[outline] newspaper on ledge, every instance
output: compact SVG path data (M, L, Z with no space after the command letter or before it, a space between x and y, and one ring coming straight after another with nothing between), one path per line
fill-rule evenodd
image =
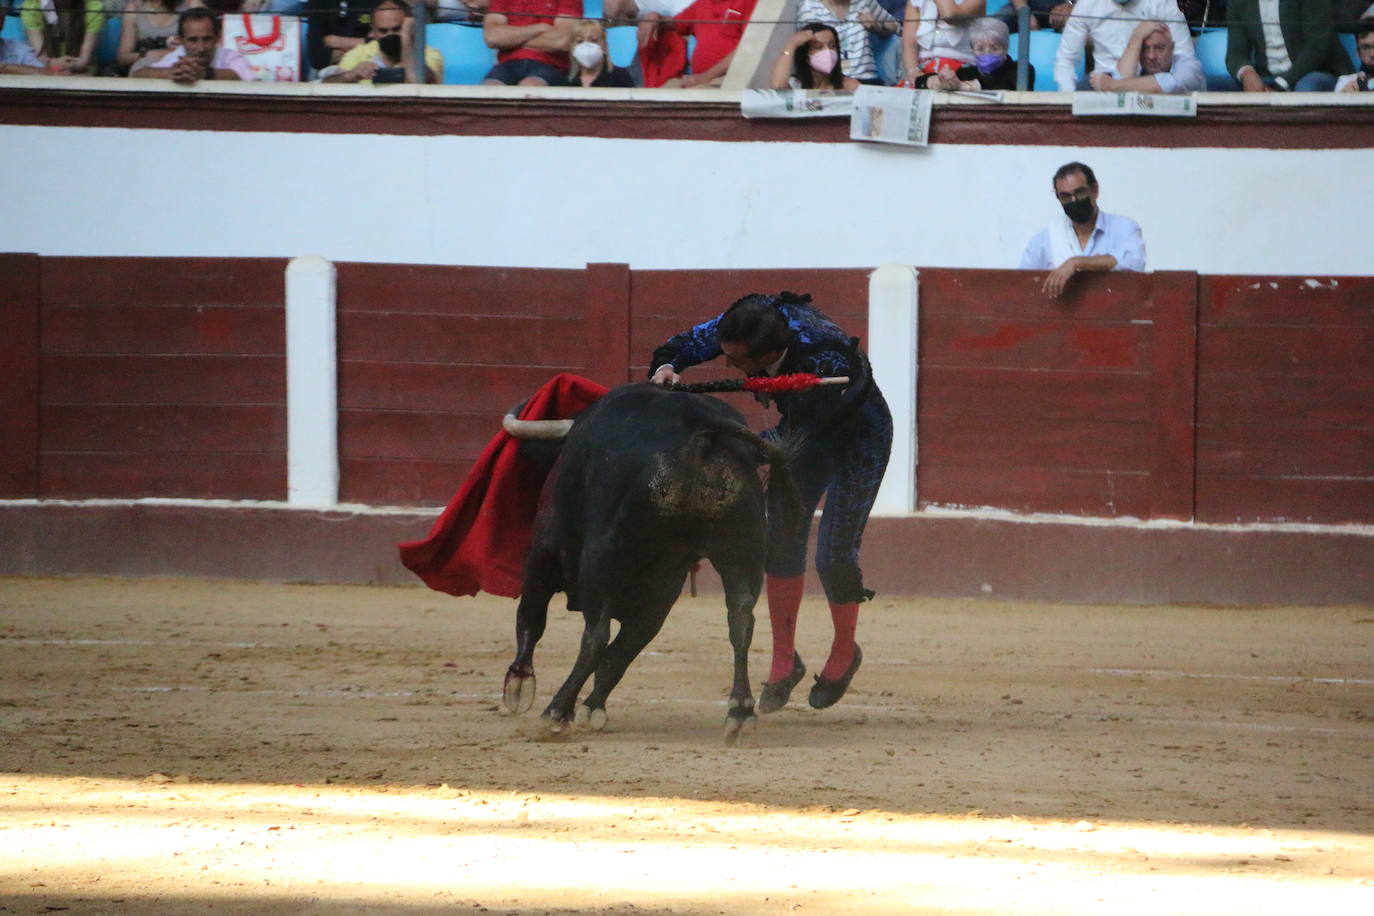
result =
M797 89L773 90L745 89L741 95L741 115L746 118L789 118L848 117L853 109L854 97L851 93Z
M854 140L890 143L923 147L927 145L934 92L930 91L863 85L856 90L850 126L850 137Z
M1196 99L1191 95L1169 95L1129 92L1077 92L1073 94L1072 113L1076 116L1132 115L1174 117L1195 117L1197 113Z

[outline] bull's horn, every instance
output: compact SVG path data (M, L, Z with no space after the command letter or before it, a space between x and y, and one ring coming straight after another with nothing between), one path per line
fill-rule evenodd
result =
M503 429L514 438L528 440L557 440L565 438L573 424L574 420L523 420L516 418L513 411L504 415L502 423Z

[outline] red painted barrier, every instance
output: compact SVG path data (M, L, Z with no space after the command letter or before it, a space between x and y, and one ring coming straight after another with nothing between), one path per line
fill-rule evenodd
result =
M1349 277L1328 278L1221 276L1201 278L1199 304L1197 517L1202 521L1374 522L1374 279Z
M1080 277L1063 300L1048 299L1040 290L1041 275L1022 271L974 271L923 269L920 273L920 346L918 388L918 494L922 506L986 507L1095 516L1191 518L1192 512L1192 404L1194 275L1183 273L1121 273Z
M1374 522L1374 278L1203 277L1179 272L1085 276L1062 302L1046 299L1031 271L920 270L918 490L921 506L971 506L1092 516L1244 521ZM0 497L168 496L279 499L285 496L284 260L70 258L0 255L0 455ZM867 333L867 270L632 271L624 264L597 264L580 271L345 263L338 265L341 500L380 505L440 505L449 497L507 409L559 371L574 370L608 384L644 377L653 347L748 292L804 291L852 334ZM776 421L745 395L729 397L759 427ZM728 372L712 365L692 372L703 381Z
M49 497L165 497L279 499L285 496L286 409L285 404L284 259L70 258L41 258L41 339L33 351L41 369L38 495Z
M0 377L5 380L0 386L0 498L33 498L39 494L39 351L41 259L33 254L0 254Z

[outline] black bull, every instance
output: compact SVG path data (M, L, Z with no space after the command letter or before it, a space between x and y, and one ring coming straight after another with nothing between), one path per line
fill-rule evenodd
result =
M554 731L562 731L574 717L574 705L589 676L594 682L576 717L597 730L605 726L605 701L632 662L657 634L680 593L689 570L702 557L712 562L724 586L735 669L726 722L726 740L732 743L757 725L746 663L754 626L753 610L764 580L768 512L774 513L774 532L793 532L800 521L800 507L782 449L757 437L736 409L710 396L668 391L645 383L616 388L582 414L572 427L543 489L517 613L517 654L506 675L502 703L509 712L523 712L534 703L533 653L545 629L549 601L558 590L567 593L569 609L583 612L585 625L577 661L542 715ZM762 464L770 465L767 488L758 471ZM610 640L611 620L621 624L615 638Z

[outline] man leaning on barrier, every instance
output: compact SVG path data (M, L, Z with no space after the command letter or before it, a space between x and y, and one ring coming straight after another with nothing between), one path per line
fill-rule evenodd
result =
M1200 61L1196 57L1175 55L1173 37L1167 26L1157 21L1144 21L1137 26L1115 67L1111 72L1096 70L1090 75L1090 83L1094 89L1102 91L1129 91L1160 94L1183 94L1206 89L1206 81Z
M422 80L415 69L412 49L415 21L403 0L381 0L373 10L368 40L345 54L337 66L327 68L319 75L323 82L360 83L370 85L377 83L436 83L440 81L444 65L442 55L437 49L427 46L425 50L426 72Z
M1175 60L1197 57L1189 30L1175 0L1078 0L1064 28L1056 58L1054 71L1055 81L1059 92L1092 89L1091 74L1079 80L1075 74L1077 63L1085 55L1088 42L1092 45L1093 73L1112 74L1140 23L1147 20L1158 21L1167 27L1173 40Z
M217 80L250 81L254 79L252 67L238 50L220 47L221 25L219 17L205 7L187 9L179 16L178 27L179 45L165 56L132 73L131 78L167 79L182 84L189 84L204 80Z
M1140 227L1136 221L1128 217L1101 211L1098 207L1099 186L1092 169L1081 162L1071 162L1059 167L1052 180L1055 195L1064 213L1055 218L1030 240L1019 265L1020 269L1049 270L1041 290L1052 297L1061 297L1074 275L1081 272L1105 272L1119 270L1144 271L1146 264L1145 245Z

